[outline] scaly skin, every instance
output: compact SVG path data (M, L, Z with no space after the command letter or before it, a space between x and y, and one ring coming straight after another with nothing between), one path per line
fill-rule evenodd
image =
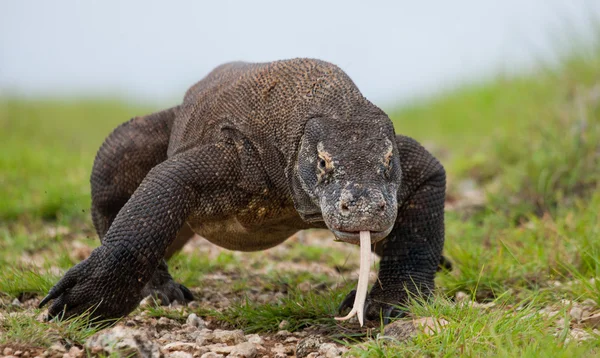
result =
M370 230L374 251L382 257L378 280L371 290L366 305L366 318L373 320L398 314L391 307L406 303L409 293L426 297L431 295L444 241L445 172L440 163L413 139L395 134L391 121L384 112L364 98L348 76L336 66L319 60L295 59L261 64L231 63L220 66L187 91L182 105L148 116L135 118L115 129L98 151L91 177L93 221L102 243L87 259L72 268L51 290L41 305L54 298L48 315L74 316L92 308L98 318L114 318L126 315L134 309L145 294L156 294L164 301L192 299L189 290L171 280L164 258L190 237L189 228L216 244L229 249L245 251L262 250L277 245L299 230L310 228L329 228L339 240L358 243L359 231ZM352 292L344 302L351 301Z

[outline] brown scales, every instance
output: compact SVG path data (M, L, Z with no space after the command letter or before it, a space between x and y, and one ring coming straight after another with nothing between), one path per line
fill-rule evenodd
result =
M156 293L164 302L193 299L185 287L174 282L168 272L164 258L183 245L191 234L190 228L217 245L241 251L261 250L278 244L299 230L313 227L328 228L342 241L358 242L358 231L369 231L375 252L382 257L378 280L367 297L365 315L367 319L379 319L381 313L387 318L398 313L394 306L405 303L409 292L428 297L434 288L433 279L440 260L444 239L443 211L445 192L445 173L439 162L414 140L394 133L392 123L384 112L365 99L348 76L336 66L319 60L295 59L261 64L231 63L220 66L188 90L181 105L124 123L112 132L97 153L91 177L93 222L103 243L90 257L72 268L51 290L41 305L54 298L48 314L55 316L65 308L67 316L79 314L94 306L94 314L103 318L120 317L132 311L144 295ZM319 168L319 151L327 153L326 168ZM352 293L343 301L341 309L349 308L354 298Z

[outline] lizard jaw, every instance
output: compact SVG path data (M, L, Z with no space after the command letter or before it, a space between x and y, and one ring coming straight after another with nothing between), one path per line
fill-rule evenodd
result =
M335 237L335 241L340 241L356 245L360 245L360 231L343 231L339 230L331 229ZM383 231L370 231L370 239L372 245L384 239L390 233L393 228L393 225L387 229Z

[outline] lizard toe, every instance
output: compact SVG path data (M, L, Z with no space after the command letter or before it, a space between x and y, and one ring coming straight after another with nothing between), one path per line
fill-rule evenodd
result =
M194 300L192 292L185 286L174 281L168 270L167 264L163 261L156 270L152 278L145 286L142 291L142 295L145 297L150 296L154 297L160 300L162 305L168 305L175 301L183 304Z
M338 314L343 315L347 310L352 309L356 294L356 290L352 289L347 295L341 303L338 308Z

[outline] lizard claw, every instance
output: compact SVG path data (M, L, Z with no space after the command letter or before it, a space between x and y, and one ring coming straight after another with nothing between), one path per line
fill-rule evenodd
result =
M161 301L161 305L165 306L170 304L175 301L182 303L186 303L194 300L192 292L185 286L174 281L172 277L169 273L167 264L164 261L160 263L151 279L144 287L142 291L142 297L150 296L155 297Z
M367 297L363 313L364 317L363 316L364 321L378 321L382 319L385 326L393 319L402 317L407 313L397 306L381 302L370 297ZM338 309L338 313L341 315L345 311L352 308L356 293L356 290L351 290L341 303Z
M90 313L92 320L103 320L122 317L134 309L141 298L136 290L133 282L125 281L128 277L107 263L105 248L101 246L93 251L90 257L71 268L56 285L51 288L47 296L42 299L39 305L40 309L53 300L48 309L48 320L55 319L64 319L83 314ZM119 287L130 286L127 293L123 292ZM112 300L106 300L109 296Z
M356 291L357 290L353 289L347 295L341 303L338 308L338 314L341 315L348 309L352 309L354 300L355 299Z

